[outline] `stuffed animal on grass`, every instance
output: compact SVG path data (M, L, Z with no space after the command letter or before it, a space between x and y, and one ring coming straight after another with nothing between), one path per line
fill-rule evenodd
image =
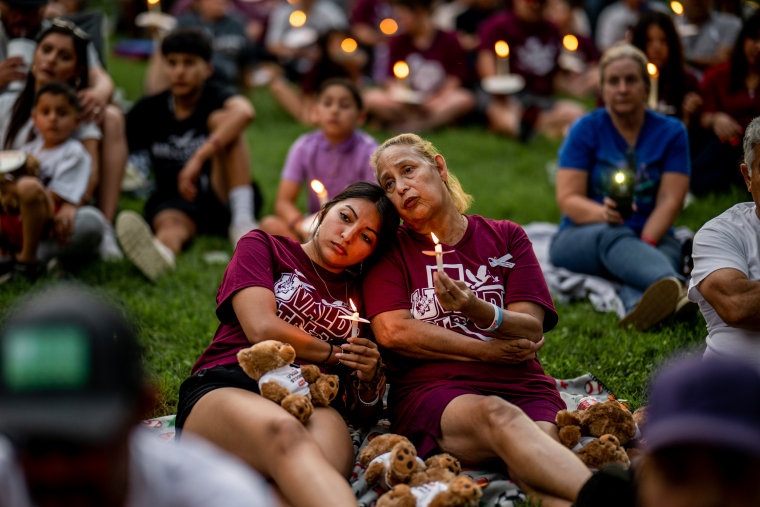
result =
M26 154L20 151L5 151L0 153L6 156L0 158L0 213L7 214L19 214L20 210L18 194L16 188L16 181L23 176L39 177L39 162L34 156Z
M429 482L419 486L411 486L404 484L397 485L378 499L375 507L476 507L482 495L482 491L472 478L466 475L458 475L449 482Z
M377 435L359 452L359 461L365 468L365 479L369 485L378 483L386 490L398 484L408 483L416 473L422 472L426 467L425 463L418 457L414 445L404 436L391 433Z
M578 451L577 455L586 466L592 469L598 469L607 464L614 463L618 464L626 468L630 465L629 457L626 451L620 444L619 440L614 435L606 434L589 442Z
M275 340L266 340L238 352L237 359L244 372L258 382L261 395L279 404L287 411L305 424L313 412L314 406L328 406L338 393L338 376L322 374L316 365L306 365L299 367L292 365L296 355L292 346Z
M582 436L600 437L605 434L613 434L622 446L626 444L636 435L636 426L631 412L616 400L608 400L602 403L593 404L585 410L578 410L572 411L562 410L557 413L556 422L559 429L559 439L566 447L573 448L578 444Z

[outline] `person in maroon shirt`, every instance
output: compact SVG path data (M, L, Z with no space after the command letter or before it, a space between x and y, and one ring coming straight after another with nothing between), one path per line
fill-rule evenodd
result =
M496 14L482 24L479 31L480 41L476 67L478 76L482 79L497 75L498 69L495 43L503 39L509 46L509 60L510 72L521 75L525 80L525 88L515 95L492 95L486 107L486 113L491 128L498 132L525 140L533 130L552 137L561 137L572 122L586 112L578 102L566 99L556 100L550 96L557 91L563 91L563 80L558 78L559 72L558 60L562 44L560 33L554 25L544 18L546 0L513 0L513 11Z
M400 217L378 185L362 182L351 185L322 207L319 224L313 238L305 244L255 230L241 238L224 276L217 295L217 313L220 323L213 340L193 367L192 374L180 387L176 427L204 437L244 460L267 478L271 478L289 505L310 506L356 506L356 500L346 479L354 462L353 448L344 417L374 415L385 385L376 344L364 337L352 337L352 324L339 316L352 316L351 301L364 314L357 272L373 262L394 239ZM305 426L276 403L260 396L258 384L245 374L237 362L237 351L269 338L291 344L297 353L296 362L318 364L323 371L340 375L342 392L329 407L317 407Z
M517 224L464 214L471 200L434 147L414 134L403 134L384 142L371 159L380 184L396 207L404 223L392 250L370 271L364 281L365 308L378 343L388 350L391 430L410 437L422 457L438 450L450 453L469 465L499 459L503 461L515 481L547 498L573 500L590 473L571 451L559 443L555 421L556 413L565 407L552 378L545 374L536 355L544 344L544 333L556 325L558 317L529 239ZM423 253L434 249L433 234L441 241L443 254L440 268L436 269L437 258Z
M473 110L476 104L474 93L464 86L470 82L471 72L464 52L455 33L440 30L435 27L431 15L431 0L396 0L393 5L395 18L398 22L402 33L389 40L388 80L384 87L371 89L364 93L369 114L386 128L398 131L418 131L434 129L450 124ZM394 78L393 67L398 61L403 61L408 65L409 75L403 79Z
M714 191L731 185L744 187L743 181L735 169L742 157L741 142L744 130L753 118L760 115L760 42L760 12L756 12L746 20L738 36L729 61L711 68L704 75L701 84L701 93L704 101L700 125L709 132L705 139L695 145L701 149L694 155L691 190L698 194Z

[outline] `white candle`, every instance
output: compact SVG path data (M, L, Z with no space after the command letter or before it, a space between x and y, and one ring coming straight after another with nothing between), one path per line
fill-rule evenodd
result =
M443 254L442 247L434 233L431 232L431 236L435 244L435 253L438 273L443 273L443 269L442 258Z
M310 184L312 189L317 195L319 200L320 208L326 204L328 200L328 195L326 190L324 186L320 180L313 179Z
M648 101L648 105L650 109L654 110L658 110L658 70L656 66L652 63L647 63L647 71L650 76L650 91Z
M338 317L340 318L352 321L351 337L358 337L358 323L361 322L365 323L369 323L369 321L360 317L356 307L352 300L349 297L349 303L353 311L352 316L342 315Z
M160 0L147 0L147 3L149 12L161 12Z
M494 47L497 58L496 67L497 65L497 75L501 76L509 74L509 46L504 40L500 40L496 42Z

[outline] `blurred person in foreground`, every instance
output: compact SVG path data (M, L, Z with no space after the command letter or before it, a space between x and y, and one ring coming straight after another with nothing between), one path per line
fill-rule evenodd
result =
M181 443L164 441L137 426L154 403L153 392L146 381L135 336L125 318L95 294L75 285L61 285L41 291L18 304L0 330L0 507L54 506L137 506L274 505L274 500L266 483L244 464L199 439L183 438Z
M738 360L713 357L702 359L692 357L671 362L656 377L651 387L640 455L627 471L616 465L604 467L587 481L578 496L575 507L708 507L748 507L760 505L760 421L760 373L750 365Z
M738 203L702 226L695 236L693 250L694 267L689 289L689 298L698 304L706 322L708 330L706 356L732 356L750 361L760 372L760 168L760 116L749 123L743 139L744 161L741 165L741 174L753 200L749 202Z

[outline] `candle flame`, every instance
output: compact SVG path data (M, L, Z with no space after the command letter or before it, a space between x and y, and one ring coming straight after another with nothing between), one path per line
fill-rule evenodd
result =
M307 17L305 12L300 10L295 10L290 14L289 19L290 25L297 28L304 25L306 21Z
M437 237L434 233L431 232L431 236L433 240L436 245L440 242L439 241Z
M657 77L658 73L658 70L656 65L652 63L648 63L647 66L647 71L651 77Z
M358 45L356 41L352 38L348 37L350 38L345 38L341 43L341 48L344 52L348 53L352 53L357 49Z
M349 302L351 307L353 311L353 312L357 312L357 309L351 298L349 298Z
M147 0L148 5L157 5L160 1L161 0Z
M405 61L399 61L394 64L393 69L393 73L398 79L402 79L406 78L409 74L409 67Z
M684 10L682 3L676 0L674 0L670 2L670 6L673 12L679 16L683 14Z
M500 40L495 43L494 47L496 53L498 57L506 58L509 54L509 46L504 40Z
M393 35L398 30L398 26L395 20L391 18L385 18L380 22L379 27L382 33L386 35Z
M615 181L619 184L622 184L625 180L625 174L622 172L617 172L614 177Z
M569 51L576 51L579 45L578 40L573 34L568 34L563 37L563 46Z
M310 185L312 189L315 193L320 194L324 192L325 188L322 182L316 179L315 179L310 182Z

